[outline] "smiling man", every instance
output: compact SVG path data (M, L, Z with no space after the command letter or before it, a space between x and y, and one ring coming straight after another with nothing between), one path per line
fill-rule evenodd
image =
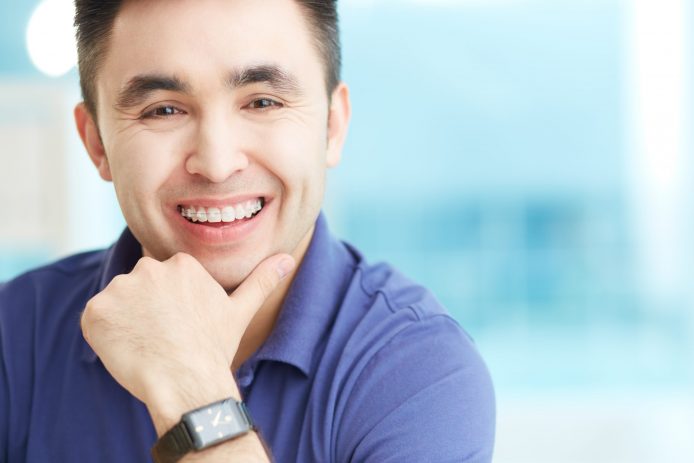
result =
M321 213L327 169L339 163L350 117L349 89L340 80L340 53L334 0L142 0L120 1L77 0L76 8L80 77L84 101L75 108L76 127L102 179L112 181L128 228L108 250L76 255L18 277L0 288L0 462L125 462L158 461L321 462L490 462L494 433L494 397L488 373L472 342L431 295L387 265L369 265L355 248L333 238Z

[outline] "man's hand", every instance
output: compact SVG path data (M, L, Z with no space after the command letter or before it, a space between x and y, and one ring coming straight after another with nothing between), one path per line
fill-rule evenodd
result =
M292 257L285 254L275 255L262 262L232 294L228 295L195 258L180 252L163 263L144 256L129 274L116 276L107 287L88 302L81 321L83 335L112 376L127 390L146 404L160 435L177 422L183 413L216 400L239 395L230 368L242 337L253 316L281 280L295 266Z

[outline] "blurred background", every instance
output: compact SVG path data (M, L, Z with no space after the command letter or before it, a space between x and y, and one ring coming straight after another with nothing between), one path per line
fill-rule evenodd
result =
M353 92L353 121L342 165L331 172L325 209L334 231L363 250L370 260L388 260L434 291L478 344L495 380L498 402L497 463L589 463L694 462L694 292L689 267L694 257L693 154L694 75L692 71L694 7L690 0L341 0L344 77ZM124 225L110 184L100 182L73 129L72 108L79 98L69 0L0 2L0 197L7 215L0 226L0 282L29 268L73 252L107 246L116 239Z

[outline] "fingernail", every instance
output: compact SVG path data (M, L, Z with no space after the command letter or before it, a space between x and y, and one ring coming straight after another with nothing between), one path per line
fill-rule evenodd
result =
M289 257L285 257L278 262L276 269L279 274L281 279L285 277L292 271L294 267L294 263L293 259Z

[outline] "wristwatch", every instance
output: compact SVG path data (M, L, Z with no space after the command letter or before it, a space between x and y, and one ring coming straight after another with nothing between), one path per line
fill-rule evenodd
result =
M229 398L193 410L183 415L180 422L167 432L156 442L151 451L155 463L172 463L178 461L189 452L202 450L228 440L239 437L255 429L252 420L244 403L233 398Z

